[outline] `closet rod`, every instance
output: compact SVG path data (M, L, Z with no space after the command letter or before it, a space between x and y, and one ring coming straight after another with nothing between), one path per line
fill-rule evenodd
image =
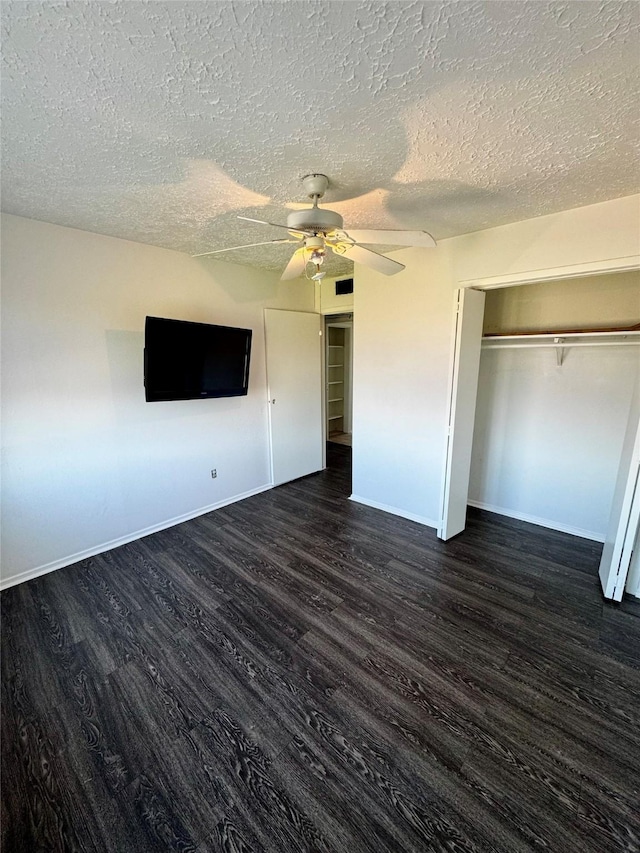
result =
M483 336L483 340L490 341L520 341L524 339L534 340L554 340L560 338L565 339L577 339L592 338L604 340L614 338L636 338L640 339L640 331L635 328L626 330L592 331L566 331L544 332L524 332L506 335L504 334L495 335L491 334Z
M599 341L585 342L565 341L557 342L552 341L537 343L514 343L496 344L482 343L482 349L499 349L522 348L564 348L614 346L640 346L640 340L616 341Z

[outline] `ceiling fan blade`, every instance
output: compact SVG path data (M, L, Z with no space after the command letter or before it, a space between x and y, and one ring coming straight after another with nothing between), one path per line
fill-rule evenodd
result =
M436 242L426 231L398 230L349 230L344 233L352 240L357 243L376 244L382 244L417 247L424 247L431 248L436 247Z
M304 271L306 264L304 253L304 247L295 251L283 273L280 280L282 281L294 279L301 275Z
M339 251L333 250L338 254L356 262L367 266L385 275L392 275L401 271L406 267L403 264L358 245L340 244Z
M237 218L242 220L260 224L268 225L273 227L284 228L289 231L297 234L308 235L313 235L313 232L293 228L290 228L286 225L279 224L240 215L238 215Z
M208 252L192 255L194 258L207 256L232 251L237 249L241 249L259 246L286 243L295 243L299 241L293 239L281 238L282 239L277 239L250 244L245 244L238 246L225 248Z

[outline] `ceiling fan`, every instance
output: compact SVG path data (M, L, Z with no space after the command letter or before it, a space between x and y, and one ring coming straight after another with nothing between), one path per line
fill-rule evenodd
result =
M344 230L342 217L338 212L318 208L318 202L324 195L329 183L327 176L315 173L305 176L302 180L304 189L313 202L312 207L292 212L287 217L287 225L279 224L244 216L237 216L242 220L284 229L290 233L288 237L221 249L199 254L193 257L204 257L235 250L266 245L290 243L297 245L292 257L281 276L281 280L290 280L306 273L309 263L315 267L315 273L307 277L319 282L326 274L321 270L328 248L334 253L367 266L386 275L392 275L403 270L405 265L364 247L360 243L432 248L436 246L434 239L426 231L394 230Z

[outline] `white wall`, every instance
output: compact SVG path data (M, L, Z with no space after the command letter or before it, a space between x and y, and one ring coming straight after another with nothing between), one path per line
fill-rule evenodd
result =
M601 541L605 538L630 404L634 389L640 379L640 348L602 347L567 349L563 366L557 366L554 349L482 350L469 493L470 503L495 511Z
M316 288L316 310L323 314L333 314L348 313L353 311L354 299L354 294L336 295L335 291L336 281L348 278L353 276L346 275L335 278L325 278L320 281Z
M432 526L436 525L439 508L439 492L444 435L447 374L452 313L452 291L438 252L424 249L409 249L395 254L407 268L391 278L356 266L354 326L353 405L353 498L375 506L380 506Z
M313 310L313 285L301 280L281 285L277 275L216 261L196 260L180 253L6 215L2 218L3 510L3 583L66 564L117 543L265 487L269 481L263 307ZM142 365L144 321L146 314L253 328L249 393L247 397L145 404ZM212 480L209 469L216 467L219 478Z
M393 254L408 267L393 277L383 277L356 264L354 311L354 420L353 493L361 500L390 507L396 512L424 519L435 527L438 515L444 453L447 380L452 334L453 293L462 282L531 272L532 278L542 270L556 277L567 271L591 265L594 269L615 266L615 260L640 255L640 198L634 196L442 241L435 250L407 249Z
M532 272L532 280L541 280L545 277L536 274L546 270L550 277L556 279L562 274L574 274L574 268L592 265L600 269L608 261L625 258L636 259L640 250L640 195L635 195L481 231L444 241L444 248L450 253L453 279L461 283L473 283L486 278L514 276L519 273Z

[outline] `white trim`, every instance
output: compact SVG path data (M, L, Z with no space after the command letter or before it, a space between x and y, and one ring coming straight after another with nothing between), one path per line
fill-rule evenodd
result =
M527 522L532 524L598 542L602 543L606 540L604 534L594 532L553 521L549 519L542 518L525 513L519 512L473 500L468 500L468 505L477 508L515 519Z
M321 316L326 317L335 315L348 314L355 314L353 303L349 306L344 307L340 306L328 307L318 312Z
M428 527L437 528L439 524L435 520L416 514L385 504L374 501L352 494L349 498L351 501L401 517L405 518Z
M523 272L518 272L497 276L459 281L459 286L465 288L492 289L516 285L558 280L580 277L635 270L640 268L640 255L633 255L627 257L611 259Z
M0 583L0 590L2 590L76 563L93 556L103 553L112 549L216 510L273 488L273 484L267 484L241 494L173 518L121 537L52 562L2 579Z

